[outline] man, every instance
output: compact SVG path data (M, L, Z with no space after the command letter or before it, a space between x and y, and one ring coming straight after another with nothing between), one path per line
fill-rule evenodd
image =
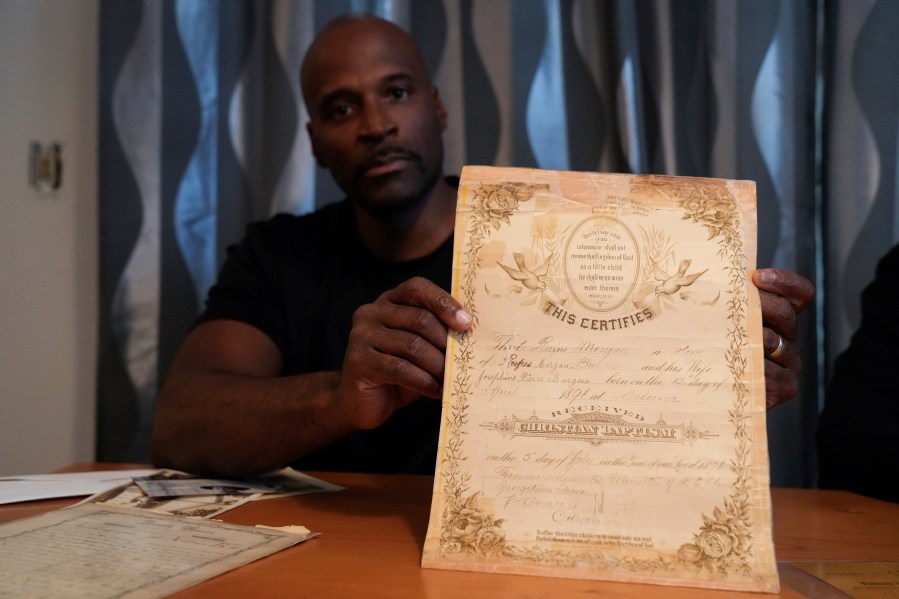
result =
M327 26L310 46L301 70L301 82L310 120L307 126L316 160L330 171L348 199L303 217L283 215L250 227L244 242L232 249L199 323L190 333L172 367L158 402L151 458L156 465L235 478L292 464L301 469L433 473L437 444L447 330L466 331L473 317L449 293L456 191L451 180L444 178L442 136L447 116L415 42L399 27L374 17L341 17ZM762 292L765 352L777 354L765 361L769 407L795 395L800 365L796 318L813 296L812 284L796 274L764 269L752 277Z

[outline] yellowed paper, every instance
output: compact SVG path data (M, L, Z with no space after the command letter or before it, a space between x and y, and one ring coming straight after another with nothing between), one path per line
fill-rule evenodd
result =
M135 509L89 504L78 504L69 508L53 511L0 526L0 597L76 597L134 599L161 597L256 560L301 542L315 534L305 536L202 519L177 517Z
M431 514L422 563L428 567L776 592L779 586L772 542L759 296L749 277L755 262L756 216L754 183L744 181L599 174L469 166L463 170L457 210L453 293L476 315L472 331L449 339L441 436Z

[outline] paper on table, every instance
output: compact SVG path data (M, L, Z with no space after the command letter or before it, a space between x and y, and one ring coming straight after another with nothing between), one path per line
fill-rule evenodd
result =
M159 470L153 469L97 471L88 472L28 475L0 477L0 504L44 499L90 495L107 489L111 486L129 481L134 477L151 475Z
M755 262L755 188L753 182L479 167L463 169L457 205L453 291L476 317L471 332L449 337L441 435L431 515L421 564L431 567L765 591L779 588L771 531L759 293L748 279Z
M230 495L250 495L276 492L275 487L261 483L243 480L217 479L203 478L188 476L176 478L158 478L152 477L136 477L133 482L148 496L157 499L165 499L174 497L191 496Z
M264 498L273 498L304 494L343 490L341 486L324 481L289 468L285 468L242 481L230 481L222 479L200 479L188 473L164 469L154 473L149 477L157 482L172 481L183 483L198 482L202 484L212 482L219 492L215 494L185 495L158 497L146 493L140 480L127 482L84 499L81 503L92 503L147 510L181 516L212 518L248 502ZM262 485L265 489L278 488L277 492L245 494L224 492L227 486L236 485ZM182 491L190 494L194 491L193 487L185 486Z
M223 513L253 500L256 495L238 494L227 494L171 497L158 499L149 496L133 480L108 489L81 500L81 504L92 504L149 511L177 516L200 518L213 518ZM164 470L152 476L187 476L182 472Z
M317 478L298 471L290 467L286 467L281 469L269 472L252 479L260 482L278 487L279 491L258 496L253 500L271 499L295 495L302 495L323 492L332 492L344 490L344 487Z
M312 535L297 535L271 529L233 525L214 521L181 518L142 511L89 504L78 505L0 526L0 563L4 564L0 582L0 596L19 597L118 597L132 599L163 596L303 541Z

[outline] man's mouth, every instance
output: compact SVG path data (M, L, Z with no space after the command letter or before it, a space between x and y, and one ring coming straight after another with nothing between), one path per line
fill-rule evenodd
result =
M417 157L413 152L392 148L379 151L375 155L361 163L358 169L358 174L366 178L372 178L379 177L397 172L406 168L409 163L416 161Z

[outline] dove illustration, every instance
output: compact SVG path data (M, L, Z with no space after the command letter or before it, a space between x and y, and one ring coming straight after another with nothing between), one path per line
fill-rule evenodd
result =
M654 263L654 277L662 283L655 287L655 294L668 295L672 294L684 287L693 284L707 269L697 273L685 274L691 263L690 259L681 260L678 270L675 274L670 276L659 267L658 264Z
M547 275L552 254L538 267L532 270L525 263L523 254L519 253L513 253L513 257L518 267L517 269L512 267L507 266L499 262L496 263L504 269L513 280L520 281L527 288L533 290L539 289L546 290L545 276Z

